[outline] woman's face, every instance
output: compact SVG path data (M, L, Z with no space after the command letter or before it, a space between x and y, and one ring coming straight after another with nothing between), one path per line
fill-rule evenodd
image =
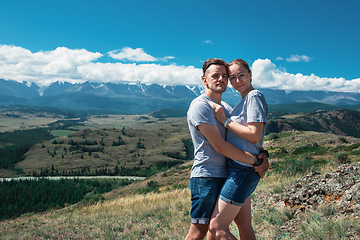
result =
M232 86L241 94L242 98L246 96L253 88L251 82L251 72L250 72L242 65L234 64L229 67L229 80Z

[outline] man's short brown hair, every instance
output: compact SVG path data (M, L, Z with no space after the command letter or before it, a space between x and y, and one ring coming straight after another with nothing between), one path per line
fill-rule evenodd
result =
M228 72L228 65L224 60L217 58L211 58L207 60L206 60L203 65L203 76L201 77L204 77L207 69L212 65L221 65L225 67L227 72Z

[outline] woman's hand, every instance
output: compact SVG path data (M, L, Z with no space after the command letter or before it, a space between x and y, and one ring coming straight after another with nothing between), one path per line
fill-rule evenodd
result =
M226 122L227 118L225 115L223 108L221 105L213 102L210 102L210 104L214 110L215 116L218 121L222 124L224 124Z

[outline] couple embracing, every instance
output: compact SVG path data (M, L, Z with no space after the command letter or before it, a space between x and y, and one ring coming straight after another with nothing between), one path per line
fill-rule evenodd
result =
M194 163L191 170L190 182L192 206L191 211L191 225L185 240L196 239L203 239L208 231L207 240L216 239L237 239L229 230L230 223L234 221L238 228L241 239L256 239L251 223L251 200L250 196L255 189L260 179L269 168L268 153L262 149L265 132L265 125L267 121L267 106L264 96L252 86L252 73L247 63L240 59L234 60L228 64L220 59L213 58L207 60L203 65L203 73L202 80L205 86L205 93L193 100L188 110L187 117L190 132L194 146ZM222 95L226 90L229 81L241 96L239 103L233 108L221 101Z

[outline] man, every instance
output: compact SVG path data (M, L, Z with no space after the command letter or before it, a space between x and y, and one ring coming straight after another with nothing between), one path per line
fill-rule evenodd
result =
M230 117L231 107L225 103L221 101L222 94L225 92L228 84L228 70L227 63L220 59L213 58L207 60L203 65L203 73L202 80L205 86L205 93L193 100L189 108L187 116L189 128L194 146L194 163L191 172L190 182L192 206L191 211L191 223L189 231L185 239L203 239L208 231L208 224L220 190L227 176L226 156L235 160L252 164L256 161L257 157L249 153L243 151L231 144L225 141L226 128L216 120L213 109L209 102L212 101L222 105L226 116ZM262 174L267 171L268 165L267 157L263 164L257 168L257 171ZM207 239L213 239L209 234Z

